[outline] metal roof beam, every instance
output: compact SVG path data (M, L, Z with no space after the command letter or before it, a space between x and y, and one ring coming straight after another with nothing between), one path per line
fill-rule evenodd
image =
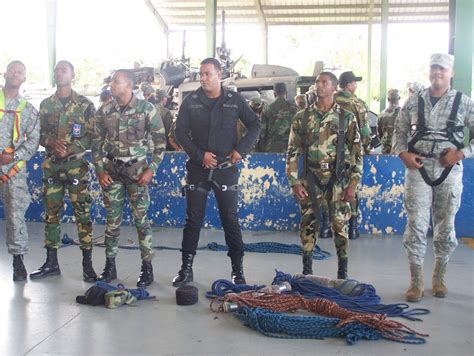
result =
M169 32L169 28L167 24L161 16L158 11L153 4L151 0L144 0L147 6L152 13L155 18L159 24L163 31L166 36L167 36Z
M331 17L335 18L348 17L357 17L368 18L368 13L306 13L302 13L300 14L267 14L266 16L268 20L279 18L324 18ZM414 13L410 12L393 12L389 13L389 17L406 16L404 17L425 16L447 16L449 13L442 11L435 11L431 12L427 11ZM377 15L380 17L380 14Z
M344 9L369 9L369 4L336 4L332 5L274 5L268 5L262 6L262 11L285 10L316 10L314 9L323 10L336 10L338 11ZM410 3L390 4L388 9L403 8L421 8L444 7L448 8L450 2L446 1L441 3L437 2L429 3ZM374 4L374 9L381 9L381 4Z
M268 26L265 15L262 9L262 5L260 0L255 0L255 8L257 12L259 20L261 24L263 32L263 51L264 63L268 65Z

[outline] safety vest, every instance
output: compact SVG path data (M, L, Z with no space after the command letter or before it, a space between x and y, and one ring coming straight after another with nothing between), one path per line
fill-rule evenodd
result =
M20 135L21 114L28 102L24 99L21 100L19 104L15 110L6 110L4 91L0 89L0 122L1 122L5 113L10 113L15 115L13 126L13 142L18 142ZM25 165L25 161L22 160L15 163L11 169L9 170L7 174L0 176L0 181L4 183L20 171L21 168ZM4 152L14 154L14 149L10 147L6 147Z

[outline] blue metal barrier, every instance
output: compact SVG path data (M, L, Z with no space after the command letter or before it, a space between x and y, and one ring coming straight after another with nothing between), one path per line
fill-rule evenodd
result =
M241 197L239 207L241 225L243 229L254 230L298 230L300 216L298 206L291 193L285 174L285 154L275 154L255 153L240 165ZM403 206L403 194L404 168L402 163L397 157L381 155L364 157L364 172L360 193L361 233L384 234L403 234L406 218ZM181 188L185 180L184 164L187 158L184 153L167 152L150 188L151 202L149 216L154 226L179 227L183 226L185 217L185 200L181 195ZM456 219L457 236L474 237L474 227L469 222L474 206L474 160L464 160L464 189L461 208ZM36 156L28 162L29 184L33 200L27 212L27 220L32 221L42 221L43 214L41 169L44 153L39 151ZM105 223L105 211L102 204L101 191L92 170L91 184L93 201L92 216L95 223L101 224ZM221 228L215 201L212 197L208 202L205 227ZM72 222L73 216L71 207L68 202L63 218L63 222ZM124 224L131 224L130 210L127 205L124 217ZM0 217L3 217L3 209L0 209Z

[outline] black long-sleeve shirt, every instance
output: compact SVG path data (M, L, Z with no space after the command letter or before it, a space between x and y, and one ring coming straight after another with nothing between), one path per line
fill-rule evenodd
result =
M240 94L221 88L221 96L215 100L207 98L203 90L199 88L184 99L179 110L176 125L176 136L179 142L192 161L201 164L203 160L205 152L211 152L217 155L219 161L223 159L234 149L244 157L253 148L260 133L260 121ZM238 143L237 134L237 123L239 118L248 130L246 134Z

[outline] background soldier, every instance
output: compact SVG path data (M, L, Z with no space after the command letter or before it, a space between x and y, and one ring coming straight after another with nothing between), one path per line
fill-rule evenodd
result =
M229 247L228 255L231 259L232 269L232 281L236 284L246 284L243 269L243 246L242 235L238 218L238 168L234 165L251 150L260 132L260 121L239 93L225 90L220 84L221 74L221 66L219 61L213 58L207 58L201 62L200 71L201 87L187 96L181 105L178 115L176 131L177 138L189 157L186 167L187 171L187 184L184 188L186 193L186 223L183 231L182 250L182 267L173 281L173 286L179 287L193 280L193 272L192 267L201 229L205 215L205 210L209 192L212 188L214 191L225 236L226 243ZM247 134L237 143L237 123L239 118L247 128Z
M162 120L165 129L165 133L167 140L166 151L173 151L174 147L168 142L168 139L173 121L173 117L170 111L166 106L167 102L170 97L164 90L157 89L155 93L156 102L155 106Z
M89 164L85 157L85 151L91 148L92 120L95 113L95 108L91 101L73 91L71 87L75 74L73 65L67 61L59 61L55 67L54 74L57 90L55 94L41 102L40 107L41 139L40 144L46 148L46 157L42 165L43 171L45 218L45 246L47 255L46 262L37 270L30 274L31 280L61 274L57 258L57 252L60 245L60 222L61 214L64 204L64 195L68 192L76 221L80 246L83 256L82 264L83 268L83 280L87 282L95 282L97 277L92 265L92 222L90 218L90 208L92 201L88 186L90 180L89 173Z
M352 71L348 71L341 74L339 78L339 85L341 89L336 94L335 98L337 103L345 110L352 112L356 118L359 127L362 145L363 149L366 154L370 154L371 132L368 115L368 108L364 101L356 96L355 92L357 88L357 82L362 80L362 77L357 77ZM358 205L358 199L356 193L356 200L351 203L352 216L349 222L349 239L356 239L359 237L358 222L358 214L359 210Z
M306 108L307 106L306 95L304 94L298 94L300 95L296 95L294 99L295 103L299 109L300 110L302 110Z
M400 99L399 91L395 89L388 90L387 98L389 105L379 116L377 124L377 128L379 136L382 146L382 154L390 154L392 145L392 139L394 128L395 120L398 115L400 111L399 103Z
M148 186L164 156L165 140L163 124L155 108L151 103L137 98L132 91L134 84L134 74L128 70L122 69L115 72L111 81L111 90L114 97L113 101L101 107L96 116L92 145L92 153L98 179L103 189L104 203L107 213L107 223L105 232L106 262L105 267L98 279L108 283L117 277L115 258L117 254L125 197L127 195L137 230L142 260L141 272L136 286L143 287L152 283L154 279L151 261L154 255L152 247L152 230L146 213L150 203ZM154 142L154 149L152 154L151 163L147 163L148 143L149 138Z
M338 258L338 267L337 278L347 279L348 253L348 243L347 222L351 215L350 202L355 201L355 191L362 174L362 149L360 143L360 135L356 119L352 113L341 108L334 100L334 93L337 88L337 79L331 72L321 72L316 79L316 103L304 110L297 113L291 127L286 168L287 176L295 197L299 200L301 207L301 214L300 235L303 248L303 274L312 274L312 256L319 232L319 221L318 217L321 204L324 200L329 208L329 214L335 234L334 241ZM303 155L304 166L303 170L304 178L298 180L298 158ZM336 135L338 140L333 140Z
M261 131L261 136L258 145L258 151L263 152L274 152L285 153L287 150L290 128L293 117L298 110L295 104L292 103L287 100L287 89L285 83L276 83L274 86L275 101L271 103L263 113L261 121L262 130Z
M468 146L463 148L463 138L464 126L472 131L474 127L474 103L469 97L450 88L450 81L453 76L454 57L447 54L432 54L430 61L430 69L429 78L432 85L417 95L411 96L404 105L395 123L394 140L392 152L400 157L406 166L405 181L405 207L408 219L403 240L410 266L411 284L406 293L407 302L415 302L421 299L424 292L423 265L427 242L426 237L431 215L433 226L433 240L435 259L435 265L432 278L432 292L435 297L445 297L448 292L445 282L448 261L457 244L455 229L455 216L461 203L463 166L461 160L473 156L474 148L474 139Z
M40 129L38 113L34 107L19 95L19 89L26 79L26 67L21 61L12 61L7 67L4 75L5 81L4 89L0 91L0 129L2 133L0 137L0 199L3 201L6 221L6 243L9 254L13 255L13 281L26 281L27 273L23 261L23 255L28 252L28 233L25 221L25 214L31 200L26 177L26 162L36 154L39 145Z

